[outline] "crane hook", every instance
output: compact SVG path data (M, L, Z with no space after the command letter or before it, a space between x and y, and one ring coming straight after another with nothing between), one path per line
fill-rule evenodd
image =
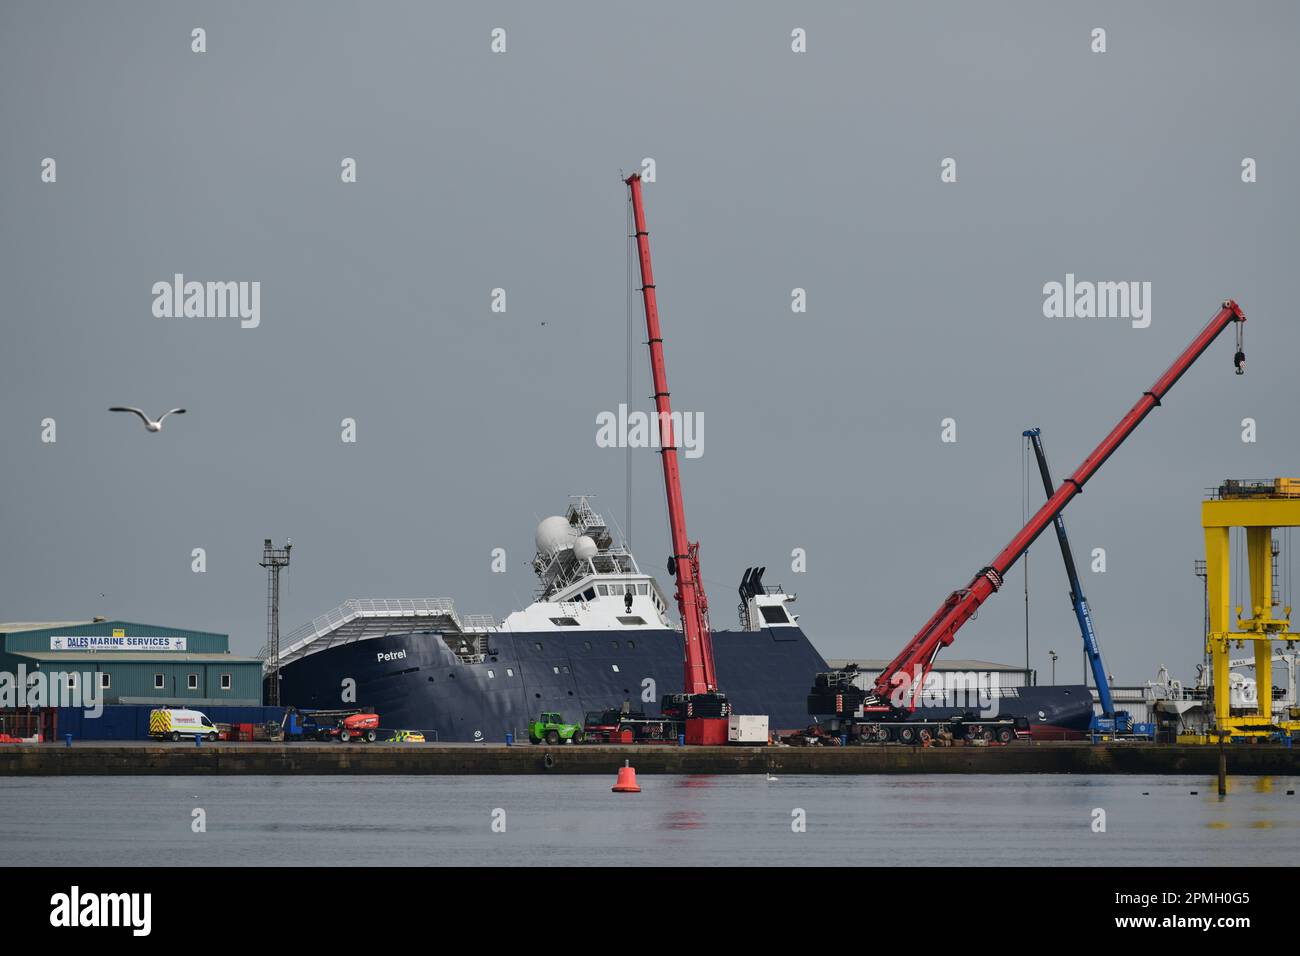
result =
M1236 335L1236 340L1237 349L1233 359L1236 374L1240 375L1244 374L1245 368L1245 355L1243 349L1243 330L1240 324L1238 324Z

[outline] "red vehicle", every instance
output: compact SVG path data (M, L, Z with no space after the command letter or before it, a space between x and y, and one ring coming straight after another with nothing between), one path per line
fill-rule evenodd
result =
M641 743L676 744L680 735L686 731L685 721L665 716L647 716L644 712L607 709L603 711L588 711L585 716L583 732L586 741L590 743L622 744Z
M331 737L346 743L355 740L363 740L367 742L374 742L377 738L377 734L379 726L379 716L374 713L359 713L343 718L331 733Z

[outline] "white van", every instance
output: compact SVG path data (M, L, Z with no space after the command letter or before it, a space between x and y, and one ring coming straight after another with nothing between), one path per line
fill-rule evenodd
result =
M211 741L218 740L218 729L204 713L195 710L162 708L153 710L150 715L149 736L156 738L170 739L174 741L200 735Z

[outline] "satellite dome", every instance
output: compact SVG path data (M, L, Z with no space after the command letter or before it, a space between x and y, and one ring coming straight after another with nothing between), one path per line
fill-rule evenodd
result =
M564 516L551 516L542 520L537 527L535 534L536 547L538 552L548 557L571 546L576 533Z
M595 556L599 550L597 544L590 536L583 535L576 538L573 544L573 549L574 555L577 559L585 561Z

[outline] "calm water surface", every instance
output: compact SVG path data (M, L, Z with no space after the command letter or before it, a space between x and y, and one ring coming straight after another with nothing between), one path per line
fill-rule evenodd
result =
M1032 775L791 777L642 775L640 795L611 794L612 778L591 776L185 777L11 778L0 780L0 865L576 865L597 864L746 865L859 864L1143 864L1152 865L1293 864L1300 856L1300 795L1299 778L1235 778L1228 798L1218 799L1213 778ZM190 830L194 808L206 811L207 833ZM1106 833L1092 832L1093 808L1106 810ZM506 833L491 831L495 809L505 810ZM806 813L807 832L791 831L796 808Z

